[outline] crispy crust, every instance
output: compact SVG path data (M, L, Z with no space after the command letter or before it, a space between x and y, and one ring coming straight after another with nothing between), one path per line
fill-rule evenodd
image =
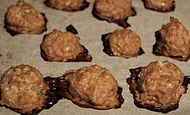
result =
M55 85L53 85L55 81L55 78L45 77L47 78L44 78L45 83L47 84L49 88L46 93L47 98L45 102L44 103L43 107L40 109L34 109L31 111L30 111L23 113L22 110L17 109L9 107L8 108L5 104L5 107L10 109L18 113L25 115L36 115L42 111L44 109L49 109L61 99L62 97L61 98L58 94L57 96L57 91ZM0 101L1 99L1 89L0 91Z
M66 11L70 12L81 11L87 8L88 8L90 3L85 0L84 0L83 5L78 9L73 9L69 10L67 9L62 9L62 11ZM45 2L44 0L44 4L49 7L56 9L55 7L51 7L48 1L49 0L46 0Z
M110 23L113 23L111 22L118 24L118 25L123 27L126 28L131 26L128 22L127 24L128 17L127 17L124 19L122 19L118 20L111 17L105 17L103 16L96 10L95 5L95 3L92 11L93 16L98 19L101 20L105 20ZM135 8L132 7L131 9L133 13L132 16L135 16L136 14Z
M188 89L187 87L189 83L190 85L190 76L185 76L184 79L183 86L184 86Z
M129 91L130 89L131 94L133 94L134 102L135 105L140 108L145 108L153 111L165 113L169 112L178 108L179 106L179 102L181 95L179 98L177 103L173 105L167 107L166 105L166 107L158 108L151 104L143 103L142 102L137 100L139 91L138 92L137 83L139 78L138 76L141 71L141 68L143 67L139 67L137 68L128 70L131 72L130 78L127 78L126 80L127 82L130 86ZM186 89L187 92L187 86L189 82L190 84L190 79L189 81L186 79L184 79L183 85ZM187 76L186 78L188 78ZM184 93L186 93L185 91Z
M71 74L73 74L73 72L69 72L63 75L64 76L59 77L55 80L54 84L51 84L57 87L57 95L59 95L59 96L67 99L72 101L75 104L81 107L87 108L91 108L96 109L103 110L120 108L124 101L124 100L121 94L122 92L122 88L120 87L118 87L118 92L117 90L118 95L119 105L116 106L111 108L109 107L101 108L97 108L93 106L94 104L94 103L90 101L88 102L82 101L78 98L76 99L71 96L68 89L69 85L68 80L69 77L67 77Z
M182 56L173 56L169 55L169 54L166 49L163 45L164 43L165 45L165 42L162 37L161 33L158 31L156 31L155 34L156 39L156 43L153 45L153 49L152 53L159 56L164 56L172 58L179 61L188 61L190 59L190 55L187 56L187 58L183 58Z
M18 34L22 34L22 33L12 30L9 26L12 26L10 25L9 25L7 21L6 20L6 15L5 13L4 26L4 27L8 33L12 36L14 36ZM47 23L48 21L45 15L45 13L41 13L44 17L45 22L44 26L45 28L40 34L46 31L47 31Z
M1 89L0 91L0 100L2 100ZM1 83L1 82L0 81L0 83ZM0 104L0 106L1 106L1 105Z
M74 34L78 34L78 32L72 24L70 24L70 25L66 27L67 32L70 32Z
M112 33L106 33L108 34L103 34L101 38L101 39L103 43L104 48L103 51L104 52L110 56L114 56L113 52L111 50L109 42L109 37L110 37ZM145 53L143 49L140 47L137 57L139 55L141 55Z
M144 4L144 6L147 10L148 9L160 12L166 13L167 12L171 12L175 10L175 5L176 7L175 2L174 0L172 4L172 5L169 9L165 10L160 9L158 10L153 9L155 8L150 8L145 5L147 1L148 0L142 0Z

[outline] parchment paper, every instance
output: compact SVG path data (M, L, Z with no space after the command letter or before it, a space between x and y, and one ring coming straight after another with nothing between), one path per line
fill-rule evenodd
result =
M183 71L185 75L190 75L190 61L186 62L177 61L169 58L160 56L156 56L152 54L152 47L155 42L154 32L161 28L163 24L169 23L169 17L173 16L179 19L188 30L190 30L190 0L176 0L176 8L174 12L166 13L161 13L145 9L141 0L133 0L133 5L137 11L137 15L128 19L128 21L131 25L130 29L134 30L140 36L145 54L134 58L127 59L119 57L113 57L109 56L103 52L103 45L101 39L101 35L106 33L111 32L120 27L116 24L98 20L92 16L91 12L93 7L94 0L87 0L91 3L89 7L83 11L75 12L69 12L59 11L48 7L43 4L43 0L25 0L41 12L45 13L48 20L47 26L48 30L42 34L38 35L25 34L25 35L21 34L13 37L3 29L4 23L4 15L10 5L14 5L18 0L0 0L0 70L0 76L12 65L27 64L32 66L38 69L42 73L44 77L49 76L55 77L60 76L65 73L66 70L74 69L78 69L82 67L97 64L101 66L105 67L110 70L110 71L123 89L123 93L122 94L125 100L123 104L120 109L102 110L96 110L92 109L82 108L74 104L70 101L65 99L61 100L55 105L50 109L44 110L38 114L41 115L158 115L163 113L154 112L146 109L137 108L134 104L132 94L130 94L128 85L126 82L126 78L130 76L129 69L148 65L150 62L159 60L162 61L167 60L175 64ZM78 30L80 39L80 43L86 47L89 51L93 58L91 62L81 62L77 63L75 62L69 63L51 62L47 62L42 59L40 55L40 45L42 41L44 35L50 32L54 29L57 29L62 31L66 31L65 29L70 23ZM179 108L166 114L167 115L190 115L190 91L188 90L182 97L179 104ZM0 115L20 115L4 107L0 107ZM188 88L190 89L190 85Z

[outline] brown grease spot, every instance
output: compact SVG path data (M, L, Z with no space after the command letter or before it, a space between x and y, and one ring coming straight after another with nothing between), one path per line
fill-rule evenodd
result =
M6 58L10 60L13 59L13 53L9 53L9 52L5 55L8 57Z

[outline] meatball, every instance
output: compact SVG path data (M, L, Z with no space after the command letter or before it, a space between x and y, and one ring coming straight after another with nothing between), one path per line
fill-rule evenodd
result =
M134 99L134 103L139 107L141 107L165 113L178 108L178 104L182 94L186 93L187 86L184 86L184 75L180 69L175 65L167 61L162 62L158 61L156 62L151 62L148 66L144 67L140 67L135 69L130 69L131 75L131 77L127 79L127 81L130 86L130 90L133 95Z
M67 72L66 73L64 76L64 80L61 80L66 82L66 89L65 98L69 99L74 103L82 107L85 107L104 110L106 109L119 108L123 102L124 100L121 95L122 89L119 87L117 82L111 74L107 69L97 65L93 65L89 67L84 67L78 70L71 70Z
M187 61L190 57L190 37L188 31L181 23L177 18L171 17L170 18L170 22L162 27L162 28L155 33L156 35L156 42L154 46L153 47L153 52L154 54L163 56L170 57L177 60L182 61Z
M45 3L46 5L50 7L58 10L71 11L77 11L82 10L88 7L89 5L89 3L85 0L46 0Z
M62 32L58 30L54 29L53 32L49 33L50 34L45 35L44 39L41 45L41 53L43 58L47 61L67 62L74 61L91 61L92 58L88 53L87 49L83 46L79 44L79 42L80 38L74 34L70 32Z
M22 114L29 114L34 110L42 109L44 105L44 103L47 97L45 94L48 89L48 87L45 83L41 74L38 70L28 65L25 65L21 64L23 65L13 66L6 71L5 72L2 77L0 83L1 93L1 97L0 104L13 109L17 111Z
M173 0L142 0L144 3L145 8L161 12L165 12L174 11L175 9L175 1Z
M135 57L144 53L144 52L141 47L141 43L140 38L135 32L129 29L118 29L111 33L107 34L102 36L103 46L104 44L104 49L103 51L109 55L125 57L126 58Z
M7 11L5 15L5 27L7 30L11 35L22 34L40 34L44 31L46 30L46 23L47 21L44 15L42 14L37 10L29 4L24 2L23 0L19 0L16 5L10 6Z
M121 26L125 27L129 26L127 22L126 22L128 17L130 16L134 16L136 13L134 9L133 7L132 9L132 1L130 0L96 0L94 4L94 7L92 13L96 18L103 20L107 20L109 22L114 22Z

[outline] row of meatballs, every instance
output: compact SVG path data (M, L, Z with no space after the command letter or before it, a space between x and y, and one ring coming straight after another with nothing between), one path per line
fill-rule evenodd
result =
M45 61L51 61L64 62L77 61L90 61L92 60L92 56L88 54L88 50L82 45L79 42L79 37L74 34L72 30L72 27L69 31L67 27L68 32L62 32L56 29L52 32L46 35L45 36L42 42L41 47L41 55ZM165 25L159 30L155 32L156 42L153 46L153 52L155 55L168 57L181 61L187 61L190 57L190 37L187 29L183 26L179 20L173 17L171 17L169 23ZM141 47L141 41L139 36L133 30L123 28L125 29L117 29L113 32L111 33L103 34L101 39L103 43L104 48L103 51L110 56L118 56L126 58L135 57L144 53L143 49ZM71 27L73 26L68 26Z
M116 80L109 71L105 68L98 65L92 65L88 67L83 67L77 70L70 70L65 72L62 76L58 77L47 77L43 78L42 74L35 68L31 66L20 64L22 65L14 66L10 67L7 71L5 71L0 81L0 105L8 108L16 112L23 114L32 115L37 114L44 109L47 109L51 107L55 104L61 99L65 98L71 100L75 104L81 107L98 109L101 110L105 110L109 109L120 108L124 101L122 95L122 88L118 84ZM138 107L161 112L165 113L178 108L178 104L182 95L182 94L186 93L188 83L190 82L189 77L185 77L181 70L175 65L167 61L162 62L161 61L152 62L144 67L139 67L134 69L130 69L131 75L127 78L127 82L130 86L130 91L133 95L135 105Z
M88 53L88 51L83 45L79 44L79 37L74 34L73 29L66 32L62 32L56 29L50 33L45 36L43 41L41 45L41 54L45 61L51 61L65 62L76 61L91 61L92 57ZM159 30L155 34L156 38L156 42L152 49L154 54L173 58L182 61L187 61L190 56L190 43L188 31L177 18L171 17L169 23L165 25ZM21 0L19 0L17 4L8 8L6 15L5 24L6 29L10 32L14 34L23 33L40 33L46 29L45 24L45 17L38 11L30 5ZM102 39L104 47L104 52L112 56L119 56L127 58L131 57L135 57L144 53L143 49L141 48L141 44L140 37L133 31L129 29L118 29L114 31L114 32L102 35Z
M88 54L88 50L82 45L80 45L79 41L79 37L72 33L71 28L70 32L62 32L55 29L50 33L46 35L45 36L42 42L41 47L41 56L47 61L67 62L74 61L91 61L92 59L91 55ZM153 46L153 53L156 55L170 57L177 60L182 61L187 61L190 57L190 37L187 29L183 26L179 20L173 17L171 17L169 23L165 25L159 30L155 32L156 42ZM133 31L129 29L118 29L113 32L102 35L102 40L104 48L103 51L107 54L111 56L118 56L126 58L135 57L144 53L143 49L141 47L141 41L139 36Z
M47 20L45 17L45 15L40 13L37 9L33 8L30 4L26 3L22 0L19 0L16 5L10 6L7 11L5 15L5 29L13 35L20 34L24 34L28 33L33 34L39 34L46 30L46 26ZM132 1L130 0L121 0L117 1L113 0L96 0L94 4L94 7L92 12L93 16L101 20L105 20L109 22L113 22L116 23L121 26L126 27L130 25L126 22L129 16L134 16L136 13L135 9L132 6ZM84 0L46 0L44 3L48 6L54 8L58 10L73 11L83 10L84 8L88 7L89 3ZM169 11L173 11L175 7L175 2L172 0L160 0L156 1L154 0L143 0L146 8L151 9L158 11L162 11L165 12Z

